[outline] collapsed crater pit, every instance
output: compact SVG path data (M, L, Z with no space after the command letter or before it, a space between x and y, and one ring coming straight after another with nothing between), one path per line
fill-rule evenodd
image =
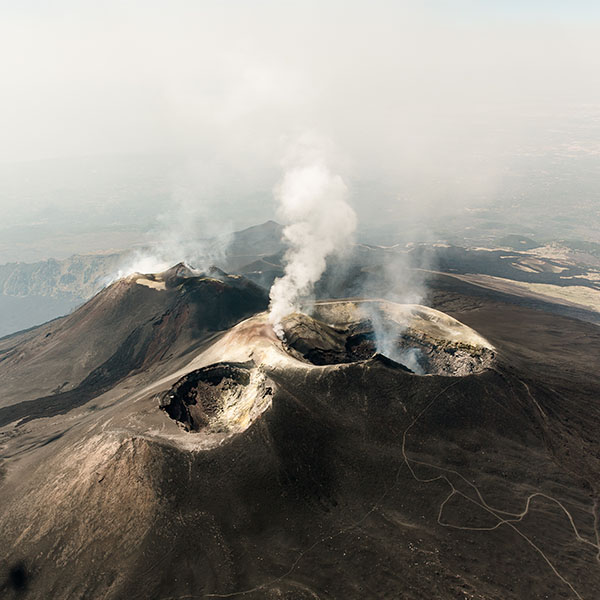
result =
M265 410L270 406L274 385L264 374L250 363L218 363L187 373L159 398L159 407L187 432L228 433L243 431Z
M311 317L303 313L295 313L285 318L282 323L287 350L298 359L317 365L341 364L366 360L376 355L382 355L416 375L464 376L482 371L489 367L494 359L495 353L492 345L475 331L444 313L420 305L404 305L383 301L331 301L315 303Z

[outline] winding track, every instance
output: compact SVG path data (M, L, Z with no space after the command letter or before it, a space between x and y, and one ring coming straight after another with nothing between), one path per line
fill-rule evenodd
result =
M322 537L300 552L286 572L279 576L252 588L226 593L214 593L165 597L160 600L191 600L201 598L230 598L246 595L267 589L288 578L306 554L325 541L332 540L357 527L379 508L383 500L391 490L398 486L400 472L405 465L414 479L421 483L431 483L443 480L450 488L450 493L442 502L438 512L437 521L440 526L465 531L493 531L504 525L510 527L526 542L531 546L548 565L556 577L569 588L577 600L586 600L560 572L540 547L516 527L515 523L521 522L530 511L532 500L539 497L554 503L564 512L568 519L577 541L597 550L596 559L600 564L600 535L598 517L598 499L595 500L593 509L596 543L584 538L576 527L572 514L559 500L541 492L534 492L527 497L524 509L518 514L492 507L487 503L478 487L457 471L422 461L409 458L406 449L406 441L409 432L436 401L461 380L457 379L439 392L417 415L403 432L401 449L403 461L396 472L394 485L383 493L375 504L358 520L332 534ZM495 517L498 521L493 527L469 527L447 523L442 521L445 504L455 495L462 497ZM454 475L467 484L475 492L477 500L459 490L446 475L442 474L429 478L418 477L412 465L420 465ZM527 385L523 382L530 397L545 419L546 415L532 395ZM309 592L318 600L318 596L311 591L304 589Z
M451 490L440 506L437 519L438 524L445 527L462 530L479 531L492 531L503 525L510 527L532 547L550 567L553 572L572 592L578 600L585 600L571 583L562 575L541 548L516 527L515 523L520 522L529 512L532 500L537 497L542 497L558 505L566 515L575 534L577 541L589 545L597 551L596 560L600 563L600 543L597 522L596 500L594 504L594 516L596 536L596 543L590 541L581 536L568 509L557 499L541 492L535 492L527 498L524 510L518 513L513 513L492 507L486 502L478 487L457 471L414 459L410 459L406 452L406 437L410 430L433 404L441 394L445 393L453 384L451 384L429 402L405 430L402 437L402 452L404 461L414 479L422 483L431 483L437 481L444 481L450 486ZM445 504L455 495L459 495L482 509L497 518L498 522L492 527L472 527L455 525L443 522L442 517ZM447 476L441 474L431 478L419 478L410 463L424 466L455 475L475 491L478 501L457 489ZM502 518L501 514L513 518ZM527 386L528 395L533 398ZM534 400L535 405L539 407L538 403Z

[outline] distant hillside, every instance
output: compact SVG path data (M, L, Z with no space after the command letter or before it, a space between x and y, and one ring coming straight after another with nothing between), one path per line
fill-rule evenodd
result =
M66 314L92 296L106 284L108 276L116 271L124 259L125 253L106 255L75 256L62 260L51 259L35 263L11 263L0 266L0 337L36 325Z
M63 260L50 259L34 263L11 263L0 265L0 336L33 326L66 314L101 290L127 261L131 250L106 254L76 255ZM232 234L223 262L217 262L217 266L227 271L235 272L245 265L282 250L282 226L272 220Z
M535 248L540 247L541 243L528 237L514 234L510 234L496 240L497 247L507 247L516 250L529 250Z
M116 271L122 263L126 252L103 255L76 255L63 260L50 259L35 263L10 263L0 266L0 291L2 295L19 297L36 296L46 296L54 298L65 297L88 298L105 285L107 276Z
M131 251L125 251L108 254L75 255L63 260L50 259L34 263L11 263L0 265L0 295L20 297L33 296L89 298L108 283L108 279L122 267ZM223 263L216 265L226 270L236 270L240 267L263 257L281 252L283 245L281 241L282 226L271 220L263 224L251 227L234 233L227 249Z

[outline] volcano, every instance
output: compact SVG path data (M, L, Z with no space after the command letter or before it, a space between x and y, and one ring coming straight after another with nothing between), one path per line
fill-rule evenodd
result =
M1 406L0 589L6 598L280 598L293 599L434 598L447 599L594 598L600 586L598 405L600 332L593 324L469 295L469 288L437 294L437 303L453 310L368 299L322 300L282 320L283 338L276 336L268 318L266 292L246 279L216 270L203 274L181 264L161 274L140 274L115 282L69 316L0 341Z

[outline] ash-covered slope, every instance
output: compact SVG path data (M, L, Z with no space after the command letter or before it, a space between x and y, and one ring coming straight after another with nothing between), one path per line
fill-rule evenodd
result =
M207 274L195 273L182 264L155 276L136 274L113 283L72 314L25 333L0 340L0 374L3 384L0 394L0 424L25 415L23 401L34 401L35 415L53 414L86 401L93 395L109 388L130 373L156 368L161 361L175 359L214 332L227 328L246 316L267 307L266 293L248 280L213 269Z
M153 367L126 377L91 401L62 415L4 427L1 432L4 475L0 487L0 590L8 598L272 598L301 599L428 598L451 599L594 598L600 584L597 503L599 485L597 447L581 426L581 396L562 397L566 373L581 373L576 354L600 349L600 335L592 326L553 316L556 337L551 345L542 343L546 316L520 308L520 330L498 306L477 306L464 320L475 321L487 310L495 315L500 328L481 318L477 331L442 313L423 307L382 306L383 312L419 343L436 341L439 351L488 358L469 372L417 375L397 362L370 352L368 330L354 302L320 304L316 316L294 315L284 321L285 341L277 339L264 314L254 315L189 352L156 374ZM365 353L318 365L307 356L312 348L339 354L352 335L365 335ZM567 353L560 353L560 334L570 328L578 334ZM600 423L597 405L589 405L584 418ZM162 281L145 277L144 288L162 287Z

